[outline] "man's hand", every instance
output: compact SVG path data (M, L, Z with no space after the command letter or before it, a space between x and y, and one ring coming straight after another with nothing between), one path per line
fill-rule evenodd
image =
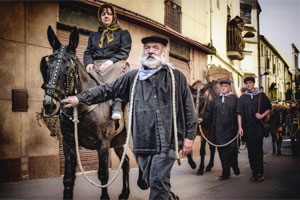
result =
M88 64L86 67L86 71L89 72L94 69L94 64Z
M77 97L75 96L71 96L67 97L66 99L64 99L60 102L65 103L67 104L64 106L65 108L76 107L74 106L78 105L79 101Z
M240 136L243 136L243 129L241 128L239 128L238 133Z
M189 154L192 150L193 140L192 140L185 138L184 141L183 149L182 150L182 154L183 156Z
M99 67L99 71L102 73L110 66L114 63L110 60L105 61L107 62L102 63Z
M202 118L198 118L198 123L202 123L203 119Z
M258 113L256 113L256 118L260 120L261 119L263 119L263 115L262 115Z

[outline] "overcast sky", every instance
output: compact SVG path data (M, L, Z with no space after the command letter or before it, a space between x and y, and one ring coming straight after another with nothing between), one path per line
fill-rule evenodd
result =
M260 34L265 36L270 43L278 50L281 55L290 66L290 68L293 64L292 50L291 43L294 43L300 51L300 0L258 0L262 10L260 14Z

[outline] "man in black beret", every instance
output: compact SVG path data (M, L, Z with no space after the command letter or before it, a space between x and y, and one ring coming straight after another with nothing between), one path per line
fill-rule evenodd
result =
M222 174L219 178L221 180L225 180L229 179L230 175L230 168L232 167L235 175L239 175L240 171L238 167L238 155L237 140L232 141L238 134L243 136L243 130L241 126L241 122L240 111L238 104L238 97L231 92L231 80L221 80L220 83L221 88L219 96L215 96L212 101L207 108L204 115L199 120L200 122L205 121L212 121L211 140L214 144L219 145L218 149L219 155L223 169ZM226 144L229 145L222 146ZM230 143L228 142L233 141Z
M248 156L250 164L252 170L252 174L251 181L264 181L263 152L263 141L265 129L264 124L264 120L271 110L271 106L270 102L268 98L264 93L259 91L259 89L254 87L255 83L255 77L246 77L244 80L247 89L244 94L240 97L239 102L241 111L242 121L242 125L244 132L243 140L246 141L248 152Z
M175 93L175 102L177 109L176 116L178 145L184 155L191 152L197 124L197 117L191 93L185 77L181 72L173 67L170 63L166 62L166 47L168 40L158 36L150 36L142 39L143 46L143 54L140 59L141 65L139 69L128 72L114 82L109 84L105 84L88 90L81 93L76 96L69 97L62 102L67 103L66 107L74 106L81 102L89 105L102 102L114 98L120 98L127 101L133 101L132 132L133 150L140 168L143 173L143 178L150 187L149 199L172 199L178 197L170 191L171 186L170 183L171 169L176 159L175 142L174 138L172 92L173 87L172 82L171 71L173 72L176 84ZM130 98L134 80L138 77L136 84L134 98Z

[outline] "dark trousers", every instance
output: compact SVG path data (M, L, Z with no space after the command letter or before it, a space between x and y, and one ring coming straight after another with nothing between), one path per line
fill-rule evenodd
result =
M171 186L170 181L171 170L175 160L176 156L175 151L171 150L167 153L161 152L160 154L148 155L137 155L137 159L139 166L143 173L143 178L147 183L150 187L150 191L149 198L151 200L166 200L172 197L170 195L170 190Z
M225 177L229 177L230 175L230 167L231 167L235 170L239 169L238 168L238 154L237 147L231 144L231 145L224 147L218 147L219 156L221 161L222 169L222 176Z
M252 138L247 140L246 143L248 152L248 156L250 164L253 174L254 177L258 175L259 174L264 174L263 159L263 137L259 137L261 138Z

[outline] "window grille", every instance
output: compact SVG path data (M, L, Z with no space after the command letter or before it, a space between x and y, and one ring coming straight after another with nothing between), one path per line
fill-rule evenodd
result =
M172 1L173 0L165 0L165 25L180 33L181 31L181 6L180 6Z

